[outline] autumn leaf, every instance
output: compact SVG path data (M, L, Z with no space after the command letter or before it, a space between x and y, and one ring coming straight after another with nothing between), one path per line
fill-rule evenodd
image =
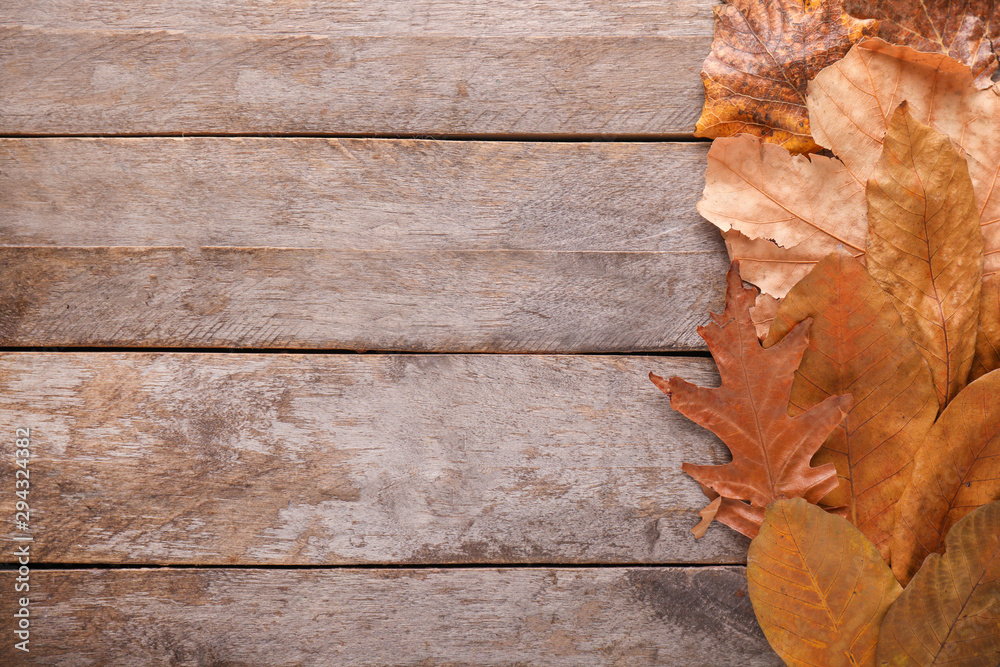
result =
M974 0L957 4L950 0L894 0L890 2L871 0L844 0L844 9L853 16L878 20L880 37L893 44L906 45L923 52L935 52L945 54L970 66L978 88L987 88L993 84L991 79L997 68L997 58L991 43L1000 37L1000 5L993 0Z
M908 582L928 555L940 549L943 537L953 525L974 508L1000 498L1000 400L1000 371L994 371L968 385L948 406L928 433L915 458L912 476L898 504L891 551L893 572L902 583Z
M975 379L993 370L1000 368L1000 274L994 274L985 280L982 286L982 293L980 305L980 317L976 343L976 351L970 378Z
M700 214L725 232L736 231L747 240L727 234L731 258L741 260L741 271L744 278L772 297L781 298L809 269L812 264L844 244L857 256L864 254L867 231L867 205L864 188L839 160L821 156L793 156L787 150L748 135L715 140L709 150L704 195L697 207ZM802 252L807 255L809 263L803 263Z
M953 526L947 535L944 555L932 554L886 614L881 627L877 650L877 664L891 666L960 665L964 667L996 667L1000 662L1000 502L993 502L974 511Z
M711 314L712 323L697 329L714 357L722 380L719 388L697 387L675 376L668 381L651 373L649 378L670 397L671 407L718 435L733 453L733 461L717 467L684 463L682 469L707 488L723 497L716 519L751 538L757 532L765 508L776 499L802 497L814 504L837 486L836 470L832 464L812 468L809 461L835 426L843 419L852 399L848 396L831 397L795 418L788 415L789 396L796 369L808 344L807 333L811 321L800 323L780 343L766 350L761 347L749 314L757 291L743 287L737 263L733 263L727 275L726 306L722 314Z
M767 348L782 340L800 322L812 317L813 325L806 350L791 389L790 414L799 414L832 396L852 393L855 398L846 418L828 437L812 463L835 463L840 486L823 499L823 504L848 507L848 517L888 560L895 505L905 489L914 456L937 415L938 402L929 370L919 350L912 344L890 298L844 248L823 259L782 301L763 347Z
M1000 271L1000 134L1000 97L995 89L979 91L974 87L972 75L968 67L945 55L921 53L910 48L890 45L881 40L874 39L855 45L845 58L820 72L808 87L808 100L812 131L817 143L833 151L860 183L866 184L880 158L882 142L894 109L905 100L910 114L915 121L929 125L949 136L964 152L975 192L984 244L984 278Z
M850 523L800 499L775 502L768 508L760 532L750 545L747 566L749 593L758 620L770 644L788 666L874 666L880 621L902 590L876 548Z
M882 158L868 183L869 223L867 266L869 271L891 297L909 334L927 360L942 407L966 384L974 355L981 294L983 244L971 181L965 161L947 136L912 119L903 103L894 111L885 136Z
M797 153L819 150L810 136L805 100L806 83L824 67L844 56L854 42L877 32L876 22L853 19L842 11L840 0L735 0L715 7L715 35L711 52L704 64L702 74L706 100L702 115L697 124L696 136L714 138L751 132Z

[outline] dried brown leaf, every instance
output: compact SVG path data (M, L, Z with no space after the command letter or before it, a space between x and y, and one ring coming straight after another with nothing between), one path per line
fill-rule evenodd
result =
M832 430L843 418L852 401L849 396L831 397L795 418L788 415L789 398L794 374L807 345L808 321L798 325L778 344L766 350L759 343L749 311L755 300L756 290L744 288L735 262L727 275L726 307L722 314L712 314L712 323L698 330L714 357L722 380L719 388L701 388L676 377L666 381L650 373L652 381L670 397L672 407L720 437L733 454L733 461L720 467L683 463L683 470L704 486L724 497L716 519L751 537L755 534L763 509L776 499L800 497L815 503L837 486L836 471L832 464L813 468L809 461Z
M750 596L757 617L768 641L788 666L874 667L880 621L901 590L876 548L850 523L799 499L776 502L768 508L762 528L749 547L747 569Z
M706 96L703 112L697 124L696 136L715 138L750 133L782 145L796 153L819 150L810 137L805 99L807 81L827 65L845 55L853 43L877 32L876 22L853 19L842 11L840 0L733 0L715 7L715 35L711 52L704 64L702 74Z
M881 145L894 109L905 100L913 119L946 134L963 149L975 193L984 241L984 278L1000 271L1000 133L1000 96L996 89L976 90L969 67L944 55L922 53L907 47L895 46L874 38L855 46L844 59L825 69L810 83L808 96L812 131L817 142L835 153L860 183L866 184L881 154Z
M976 379L993 370L1000 368L1000 274L994 274L986 279L982 286L982 293L980 305L980 317L976 343L976 351L972 369L970 373L970 379Z
M889 297L847 251L843 249L823 259L782 301L764 347L777 343L801 321L812 317L813 321L809 342L791 390L790 414L799 414L831 396L851 393L855 398L846 418L829 436L813 460L813 464L833 462L837 468L840 486L823 500L824 504L848 507L847 518L873 542L888 562L895 506L907 484L914 455L937 416L938 402L929 370L919 350L913 345Z
M890 2L870 0L844 0L844 9L857 18L877 19L879 23L879 36L891 43L910 46L920 51L946 54L970 67L978 88L987 88L993 84L992 77L997 69L997 57L992 43L1000 37L1000 5L993 0L968 0L958 3L948 0L894 0Z
M945 553L930 555L915 576L884 617L877 646L877 663L882 666L919 667L937 665L952 665L966 667L996 667L1000 662L1000 502L993 502L968 514L949 531L945 543Z
M1000 498L1000 400L1000 371L994 371L971 383L948 406L928 433L915 458L913 472L898 506L891 549L893 571L901 582L908 582L925 558L941 548L944 536L952 526L974 508Z
M793 156L787 150L748 135L715 140L709 152L704 196L697 206L701 215L725 232L734 230L755 243L740 249L738 239L730 245L731 259L740 259L744 278L774 298L781 298L804 273L802 261L815 262L844 244L857 256L864 255L867 230L867 207L864 188L839 160L821 156ZM769 262L767 269L759 272L744 259ZM781 248L768 248L769 240Z
M910 335L927 360L942 407L967 383L974 353L981 293L983 241L971 182L966 162L947 136L913 119L903 102L892 115L885 138L881 160L868 183L869 223L867 266L870 273L891 297Z

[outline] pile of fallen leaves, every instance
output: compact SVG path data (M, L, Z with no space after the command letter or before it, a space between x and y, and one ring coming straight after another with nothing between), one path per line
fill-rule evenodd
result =
M732 452L733 461L721 466L683 464L711 500L693 532L700 538L714 519L752 538L748 556L749 594L770 644L789 665L951 665L997 667L1000 661L1000 315L1000 91L995 84L1000 2L883 2L850 1L735 0L716 9L716 38L703 72L707 97L698 135L713 137L700 213L723 231L733 263L728 275L725 311L699 330L718 366L722 386L710 389L650 375L675 409L717 434Z

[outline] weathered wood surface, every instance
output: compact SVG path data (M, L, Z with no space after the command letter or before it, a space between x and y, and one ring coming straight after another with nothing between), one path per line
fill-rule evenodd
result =
M0 244L66 246L256 246L372 250L720 251L722 246L714 227L702 219L694 207L703 193L707 143L569 143L287 138L50 139L0 139Z
M746 592L745 571L740 567L710 568L494 569L306 570L81 570L32 572L32 653L11 664L74 665L130 664L135 665L542 665L553 666L654 665L775 667L781 665L758 628ZM9 643L13 635L11 613L0 615L0 631ZM13 572L0 576L5 591L12 590Z
M168 3L152 3L141 0L93 0L71 3L48 0L4 0L3 22L66 29L170 29L191 32L275 34L300 32L347 36L399 35L459 35L482 36L676 35L711 36L712 32L712 0L546 0L494 0L490 2L463 0L366 0L362 3L337 0L232 0L225 2L206 2L202 0L173 0Z
M695 328L721 306L726 255L717 232L694 211L703 183L704 146L679 144L564 144L366 140L208 138L202 139L11 139L0 142L0 232L7 245L0 248L0 344L54 346L250 347L427 351L627 352L703 349Z
M58 29L9 24L0 28L0 67L4 81L0 104L0 134L164 134L325 133L339 135L539 136L666 137L691 136L704 93L698 72L711 44L710 30L694 36L668 34L552 36L435 35L398 33L369 36L346 35L210 33L144 29Z
M719 381L710 360L639 357L491 355L299 355L143 353L0 353L0 424L7 434L22 426L32 429L31 498L35 561L79 563L242 564L503 563L745 563L747 540L719 525L697 542L689 532L706 501L697 484L680 471L681 462L723 463L727 450L714 436L671 410L667 399L648 381L648 371L713 386ZM0 512L13 517L13 494L0 495ZM14 479L12 456L0 459L4 479Z

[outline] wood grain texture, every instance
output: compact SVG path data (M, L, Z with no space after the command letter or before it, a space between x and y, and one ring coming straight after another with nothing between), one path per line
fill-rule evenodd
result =
M372 250L447 250L724 251L717 232L694 209L703 189L707 145L674 143L579 143L392 140L378 139L250 138L51 139L0 139L0 245L101 246L254 246Z
M67 29L149 29L162 28L192 32L228 32L262 34L301 33L360 36L385 35L471 35L475 36L600 35L712 35L712 0L537 0L494 0L488 3L465 0L366 0L363 4L333 0L234 0L227 2L204 2L200 0L173 0L169 3L150 3L139 0L88 0L84 3L68 3L55 0L5 0L4 22Z
M399 570L95 570L37 571L31 574L33 626L29 655L14 664L63 665L145 664L196 665L550 665L554 666L655 665L776 667L782 664L769 648L754 618L742 566L693 569L656 568ZM4 637L13 637L11 613L4 613L0 625ZM14 572L0 576L5 590L12 590Z
M34 562L204 564L537 563L744 563L747 540L717 524L698 542L690 534L703 500L699 487L679 470L681 461L723 463L726 448L710 434L672 410L646 374L679 375L704 385L719 382L710 360L651 357L456 355L309 355L105 353L5 353L0 356L0 423L11 435L17 427L31 427L35 457L31 464ZM13 493L0 497L0 512L13 512ZM13 458L0 460L4 478L13 479Z
M549 36L353 35L192 33L170 30L52 29L10 24L0 27L0 71L4 72L4 94L0 99L0 134L204 134L285 133L556 136L647 137L690 136L702 103L701 63L709 49L711 36Z
M726 261L720 237L695 213L705 147L673 144L567 144L299 139L203 139L16 139L0 142L0 232L7 245L0 247L0 344L360 349L434 351L614 352L702 349L695 330L720 303Z

